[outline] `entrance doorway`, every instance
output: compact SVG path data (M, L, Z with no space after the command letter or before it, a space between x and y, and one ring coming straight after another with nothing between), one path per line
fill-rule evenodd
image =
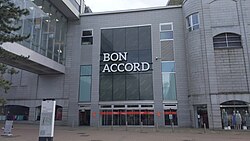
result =
M208 128L209 128L208 114L207 111L207 105L198 105L197 108L197 114L196 112L197 118L197 122L198 128L204 128L205 125L207 129Z
M90 126L90 110L79 110L79 125L82 126Z
M125 126L126 124L130 126L138 126L142 124L142 125L147 126L153 126L154 124L154 112L153 105L101 105L100 107L101 111L100 109L101 120L102 126L113 126L111 125L118 126Z

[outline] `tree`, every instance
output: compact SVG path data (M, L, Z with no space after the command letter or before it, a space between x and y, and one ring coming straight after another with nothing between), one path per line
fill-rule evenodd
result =
M18 6L15 6L15 4L11 2L9 1L11 0L0 0L0 39L0 45L5 42L15 42L22 41L30 37L28 36L30 35L23 36L19 34L18 34L14 31L17 31L21 29L21 25L18 25L18 21L19 22L21 17L29 14L29 11L26 9L22 9Z
M22 41L28 38L29 38L30 35L21 35L16 32L17 31L21 29L21 25L18 25L19 20L20 21L23 16L27 16L29 13L28 9L22 9L9 0L0 0L0 57L4 58L8 57L9 58L17 58L16 56L4 50L1 45L6 42L17 42ZM18 73L14 68L9 68L6 64L0 63L0 89L3 89L6 94L12 84L10 79L10 81L4 78L4 74L9 73L11 76ZM4 105L6 101L5 100L0 98L0 106L4 106Z

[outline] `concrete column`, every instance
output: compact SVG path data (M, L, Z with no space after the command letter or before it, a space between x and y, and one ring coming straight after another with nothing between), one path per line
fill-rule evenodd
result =
M29 107L29 118L28 116L29 120L30 121L36 121L36 108L35 107L31 107L30 109Z

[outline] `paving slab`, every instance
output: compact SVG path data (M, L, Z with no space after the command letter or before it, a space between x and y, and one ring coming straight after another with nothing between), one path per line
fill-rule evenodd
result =
M228 131L220 130L206 130L205 134L203 129L183 128L175 128L173 133L172 128L159 128L157 131L155 128L151 127L138 128L130 127L126 129L125 127L114 127L113 129L110 127L102 127L98 128L92 127L77 127L75 128L63 126L56 126L55 129L54 141L250 141L250 130L246 131L240 130L242 131L232 130ZM39 127L38 125L24 124L14 124L13 133L12 131L13 136L9 137L0 136L0 141L38 141ZM4 125L0 125L1 127Z

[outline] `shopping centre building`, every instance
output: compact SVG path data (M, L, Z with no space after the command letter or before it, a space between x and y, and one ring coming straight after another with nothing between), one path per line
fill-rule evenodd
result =
M56 99L56 124L87 126L137 126L169 126L174 125L180 127L198 127L223 128L222 111L226 110L229 125L234 126L231 120L234 112L239 111L242 117L242 124L249 110L250 112L250 65L250 46L250 1L244 0L184 0L181 5L171 5L140 9L94 13L84 5L84 0L59 0L55 1L45 0L20 0L18 4L30 9L30 15L22 19L23 27L20 34L31 33L29 40L18 43L6 43L2 45L5 50L17 55L30 56L27 60L0 59L0 61L20 69L17 75L6 75L7 79L11 80L13 84L7 95L3 93L0 96L6 98L5 115L0 116L2 120L10 118L19 122L27 122L38 123L40 118L41 104L42 99Z

